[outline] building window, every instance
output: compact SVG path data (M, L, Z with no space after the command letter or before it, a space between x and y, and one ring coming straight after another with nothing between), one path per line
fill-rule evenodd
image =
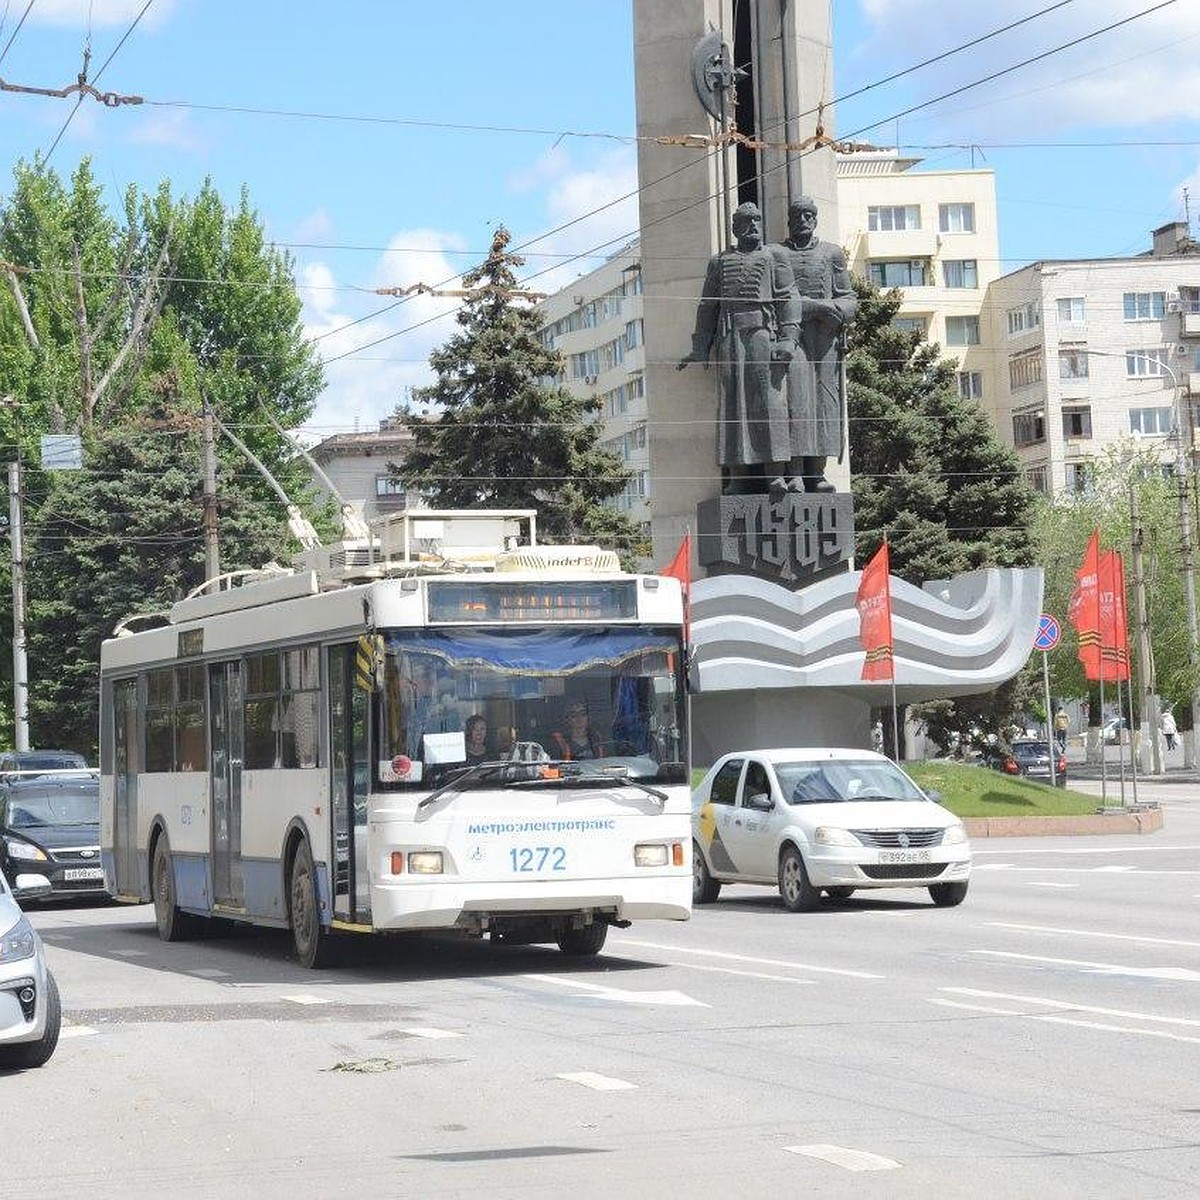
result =
M1046 465L1030 466L1025 471L1026 480L1032 488L1042 494L1048 494L1048 473Z
M1179 301L1181 310L1185 313L1193 314L1200 313L1200 288L1193 286L1180 286L1179 291Z
M959 371L957 375L959 394L963 399L972 400L982 400L983 394L982 373L974 371Z
M915 333L924 336L927 329L927 318L919 316L896 316L891 320L891 325L894 329L906 333Z
M1085 297L1066 297L1057 299L1057 307L1058 319L1060 323L1075 324L1080 324L1085 321L1086 311Z
M405 481L393 475L375 475L375 494L377 498L390 497L404 497L406 492Z
M1031 301L1007 310L1008 336L1013 337L1041 326L1041 312L1037 302Z
M642 345L644 341L643 322L641 318L626 323L625 338L625 345L627 349L633 349Z
M1071 494L1081 495L1091 492L1094 475L1093 465L1089 462L1069 462L1065 464L1065 490Z
M1092 435L1091 406L1079 406L1077 407L1063 407L1061 411L1063 437L1067 439L1090 439Z
M872 283L881 288L926 286L928 281L926 260L884 261L869 262L869 274Z
M975 233L975 207L973 203L951 203L939 205L939 231L943 233Z
M957 289L978 289L978 281L977 260L946 260L943 264L945 287Z
M978 345L980 340L979 317L974 315L967 316L947 316L945 320L946 328L946 345L951 346L963 346Z
M1163 407L1154 407L1133 408L1129 410L1130 432L1146 435L1169 435L1173 430L1173 408L1169 406Z
M868 211L868 227L870 231L892 231L917 230L921 228L919 205L902 205L900 206L869 206Z
M599 352L595 349L570 355L570 376L572 380L581 380L592 383L600 371L599 358Z
M1166 315L1166 292L1159 291L1142 293L1128 292L1123 295L1124 320L1128 321L1137 320L1160 319Z
M1015 390L1041 382L1043 376L1042 357L1040 349L1014 356L1009 359L1010 389Z
M1133 378L1144 377L1161 377L1169 374L1165 367L1168 354L1165 348L1126 350L1127 377Z
M1045 425L1044 410L1038 409L1020 413L1014 413L1012 418L1014 446L1018 448L1040 443L1045 441Z
M1088 355L1086 350L1070 349L1060 349L1058 353L1059 367L1059 379L1064 380L1075 380L1088 378Z

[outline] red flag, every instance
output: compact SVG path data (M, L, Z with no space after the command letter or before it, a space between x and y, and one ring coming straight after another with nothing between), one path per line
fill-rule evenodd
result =
M1098 530L1094 530L1088 542L1081 567L1076 573L1076 586L1069 602L1068 617L1078 636L1078 657L1083 666L1086 679L1096 681L1100 680L1100 612L1098 579L1100 563L1099 538Z
M856 595L856 607L860 616L860 641L866 653L861 675L862 680L894 680L893 640L890 599L889 549L886 537L880 548L862 571Z
M1099 660L1103 681L1126 681L1130 679L1123 559L1118 551L1109 550L1100 557L1097 581L1099 616Z
M690 570L691 548L691 535L689 530L685 534L676 554L668 566L658 573L663 576L677 578L680 582L683 601L683 640L686 647L690 640L690 593L691 575Z

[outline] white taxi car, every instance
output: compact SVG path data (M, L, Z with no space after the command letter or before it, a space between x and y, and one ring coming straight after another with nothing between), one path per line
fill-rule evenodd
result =
M814 909L823 893L840 900L863 888L927 887L935 906L955 906L966 898L972 856L963 823L919 788L895 763L879 753L854 749L791 748L735 752L724 755L710 769L693 793L693 902L712 903L725 882L777 885L787 909L796 912Z
M43 875L24 874L17 876L12 891L0 874L0 1071L39 1067L49 1060L58 1042L62 1016L58 989L46 962L42 942L17 903L17 898L38 899L50 894L51 884Z

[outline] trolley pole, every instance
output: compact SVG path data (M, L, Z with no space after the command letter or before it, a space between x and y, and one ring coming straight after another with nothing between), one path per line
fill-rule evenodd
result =
M14 698L14 741L16 750L29 750L28 699L28 674L26 644L24 563L22 542L21 465L19 460L9 464L10 539L11 545L13 602L13 676Z
M220 574L217 511L215 434L214 417L210 401L206 395L203 400L203 526L206 568L205 574L206 580L216 579Z

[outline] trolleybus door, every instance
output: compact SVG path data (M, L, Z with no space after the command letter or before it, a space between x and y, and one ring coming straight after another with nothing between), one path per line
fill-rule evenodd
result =
M114 818L113 841L116 890L119 895L134 896L142 894L137 872L137 814L139 759L137 679L117 681L113 686L113 746Z
M366 923L370 917L370 879L367 861L367 827L370 778L370 752L368 736L370 692L359 683L355 665L357 644L329 647L330 790L333 843L334 916L340 919Z
M245 899L241 851L242 777L244 735L243 724L244 707L241 663L213 663L209 669L210 758L213 894L213 904L244 909Z

